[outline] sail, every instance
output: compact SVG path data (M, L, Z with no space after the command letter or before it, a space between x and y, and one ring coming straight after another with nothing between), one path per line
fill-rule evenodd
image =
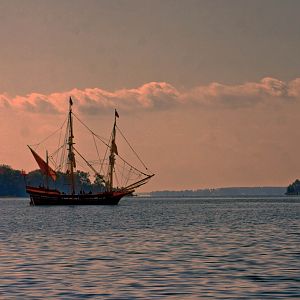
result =
M133 148L118 126L117 121L119 114L116 109L114 112L114 121L111 135L109 139L102 138L91 130L72 110L73 102L72 97L69 100L69 111L68 115L60 127L54 132L37 145L43 143L57 133L58 139L58 148L51 154L51 158L55 161L56 169L66 175L64 185L68 185L68 188L62 187L59 183L55 184L59 190L52 190L53 194L49 195L48 179L47 182L47 189L27 186L32 202L35 205L40 203L45 204L53 203L53 196L58 204L117 204L122 197L131 193L137 188L147 183L154 175L149 173L148 169L137 153ZM96 153L88 160L75 146L74 140L73 123L75 119L89 131L92 136ZM29 146L28 146L42 173L50 177L54 180L58 179L58 174L49 166L47 153L47 159L43 159ZM94 183L89 178L89 173L82 170L75 171L77 164L79 168L89 168L93 173ZM130 163L122 157L119 153L125 153L131 155ZM81 174L82 172L87 175L81 181ZM98 142L100 141L106 147L99 147ZM139 170L143 166L144 171ZM46 149L49 146L44 145Z
M118 155L118 151L117 146L115 142L115 140L113 140L111 145L111 149L114 154Z
M50 177L54 180L56 180L57 176L55 171L37 154L30 146L28 146L38 165L41 171L41 172Z

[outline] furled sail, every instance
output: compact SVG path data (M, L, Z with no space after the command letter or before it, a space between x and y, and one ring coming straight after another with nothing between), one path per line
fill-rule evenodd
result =
M114 154L118 155L118 151L117 146L115 142L115 140L113 140L111 145L111 149Z
M55 171L37 154L30 146L28 146L38 165L42 173L50 177L54 180L56 180L57 176Z

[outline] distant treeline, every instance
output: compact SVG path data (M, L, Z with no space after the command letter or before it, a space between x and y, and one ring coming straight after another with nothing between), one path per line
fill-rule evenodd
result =
M32 186L46 186L48 183L48 187L57 189L66 193L70 191L69 179L67 175L58 171L57 175L57 179L55 182L50 179L47 180L43 174L38 170L32 171L25 175L21 170L16 170L7 165L0 165L0 197L8 196L15 197L23 197L27 196L25 189L25 183ZM75 174L75 185L79 191L90 192L90 191L95 192L104 191L104 186L101 178L97 178L92 183L88 172L78 171Z
M289 195L300 195L300 182L297 178L294 182L287 187L287 191L286 194Z
M227 188L205 189L194 190L172 191L161 191L151 192L150 195L155 197L209 197L244 196L275 196L284 195L286 191L286 187L233 187L231 188Z
M35 186L45 186L48 184L49 187L57 189L66 193L70 191L69 179L66 174L58 172L57 180L55 182L48 178L48 183L44 175L38 170L30 171L25 177L21 170L16 170L7 165L0 165L0 197L4 197L8 196L15 197L23 197L27 196L25 189L25 180L28 185ZM290 195L300 195L300 181L297 180L287 187L239 187L227 188L205 189L192 190L174 191L167 191L169 190L151 192L150 195L156 197L198 197L239 196L276 196L283 195L286 193ZM75 185L77 188L77 192L83 191L87 193L91 191L94 192L99 192L104 190L103 182L101 177L96 178L92 183L89 172L77 171L75 174Z

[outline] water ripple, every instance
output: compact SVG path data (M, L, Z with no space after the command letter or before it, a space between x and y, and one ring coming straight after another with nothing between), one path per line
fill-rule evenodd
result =
M118 207L29 207L28 200L6 199L0 200L0 295L4 299L159 299L206 299L276 299L299 298L300 240L300 201L283 197L281 199L125 199Z

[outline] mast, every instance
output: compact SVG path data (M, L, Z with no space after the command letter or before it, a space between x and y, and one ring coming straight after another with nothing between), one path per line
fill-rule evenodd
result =
M49 168L49 163L48 152L46 149L46 157L47 171ZM46 174L46 188L49 189L49 174Z
M108 187L107 187L110 192L113 190L113 176L115 161L115 154L118 154L116 143L116 118L120 118L119 117L117 110L115 108L115 113L114 124L112 132L111 144L110 151L109 162L108 179L109 177L108 183Z
M72 194L75 194L75 187L74 172L74 168L76 168L75 160L74 149L73 144L74 146L73 137L74 139L73 130L72 110L73 101L72 100L70 96L69 103L69 130L68 135L69 133L68 140L68 160L69 170L68 170L70 181L70 189Z

